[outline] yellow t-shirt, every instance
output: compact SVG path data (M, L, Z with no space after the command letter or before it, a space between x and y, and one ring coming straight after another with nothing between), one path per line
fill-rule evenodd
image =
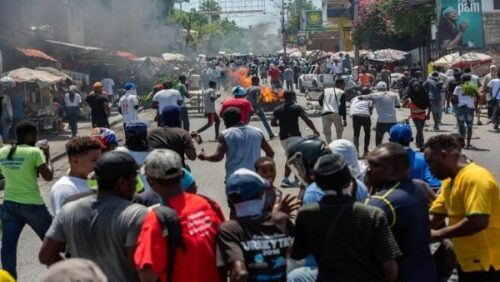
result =
M447 179L442 182L442 187L441 192L432 205L430 212L436 214L444 214L448 216L449 220L449 225L453 225L457 223L467 216L476 215L489 215L489 224L487 228L471 236L453 238L452 241L454 245L459 264L465 272L487 270L492 266L499 271L500 267L500 191L495 179L491 173L484 168L474 163L471 163L458 172L454 180Z

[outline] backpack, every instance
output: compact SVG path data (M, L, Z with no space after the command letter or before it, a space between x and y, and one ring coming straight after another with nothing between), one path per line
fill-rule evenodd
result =
M153 208L161 224L162 236L166 237L168 243L167 256L167 282L173 282L173 273L175 262L175 257L177 249L178 248L186 249L182 238L182 229L181 225L180 220L175 210L163 205L160 205Z

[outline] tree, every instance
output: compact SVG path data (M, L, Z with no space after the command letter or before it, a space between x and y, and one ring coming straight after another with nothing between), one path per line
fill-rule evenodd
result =
M300 14L302 10L317 10L313 2L309 0L292 0L286 7L288 15L286 27L288 31L288 34L296 34L301 28L300 24L301 24L300 20L301 16Z
M214 0L204 0L200 3L199 10L203 13L205 13L209 15L213 21L219 21L221 17L220 14L222 10L222 9L218 2Z

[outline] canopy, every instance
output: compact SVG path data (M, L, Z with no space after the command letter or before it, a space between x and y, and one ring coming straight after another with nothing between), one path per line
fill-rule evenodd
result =
M377 50L366 55L369 60L383 62L395 62L400 61L405 59L408 54L408 53L403 51L392 49L384 49L380 50Z
M458 52L456 53L449 54L440 58L432 63L433 66L438 67L446 67L452 63L454 61L459 58L459 54Z
M165 61L183 61L187 60L187 57L185 55L177 53L163 53L162 56Z
M40 87L44 87L49 86L55 84L64 80L64 78L57 76L45 71L36 70L25 68L20 68L15 70L10 71L7 75L13 79L17 83L23 83L27 82L32 83L37 83Z
M466 53L462 55L456 59L452 61L451 66L451 67L455 68L476 67L482 65L491 64L493 60L494 59L490 56L485 54L472 52L470 53Z
M0 86L7 88L10 88L15 87L15 80L8 76L3 76L5 77L0 78Z
M48 55L42 51L35 49L21 48L17 47L16 49L20 52L26 56L31 57L42 59L50 61L56 62L58 61L54 58Z
M48 72L49 73L55 76L59 77L63 80L69 80L73 82L74 81L70 76L63 72L56 69L57 68L49 67L36 67L35 70Z
M46 42L48 42L52 44L61 46L66 47L77 49L85 51L94 51L103 50L103 49L96 47L86 46L74 44L63 42L51 40L46 40Z

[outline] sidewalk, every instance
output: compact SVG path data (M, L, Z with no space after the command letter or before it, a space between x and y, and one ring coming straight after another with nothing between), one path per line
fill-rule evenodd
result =
M68 130L61 134L47 138L49 142L51 154L51 158L52 162L55 162L66 156L65 147L66 142L72 137ZM109 117L110 129L114 130L117 134L117 136L119 132L122 137L121 131L123 130L122 126L122 117L119 113L115 112ZM82 136L89 135L91 130L91 121L78 121L78 135ZM142 111L139 113L140 119L152 121L154 117L155 111L151 109L147 109Z

